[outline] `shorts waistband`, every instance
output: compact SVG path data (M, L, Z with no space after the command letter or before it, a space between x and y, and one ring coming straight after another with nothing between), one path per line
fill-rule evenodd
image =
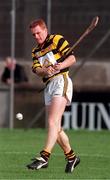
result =
M58 76L68 76L68 72L64 72L66 73L57 74L55 75L46 82L46 86L55 78Z

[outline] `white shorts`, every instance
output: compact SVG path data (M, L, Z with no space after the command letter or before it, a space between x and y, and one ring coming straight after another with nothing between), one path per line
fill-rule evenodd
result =
M45 106L46 105L50 105L51 103L52 98L58 96L64 96L67 100L67 105L68 107L71 103L73 91L73 86L72 82L70 78L67 74L63 74L65 75L60 75L56 76L53 78L52 79L47 85L44 91Z

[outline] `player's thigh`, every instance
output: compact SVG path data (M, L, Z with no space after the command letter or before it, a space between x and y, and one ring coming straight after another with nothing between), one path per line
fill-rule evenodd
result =
M60 120L62 116L62 114L63 114L67 103L67 99L65 97L59 96L54 96L52 99L51 104L48 108L48 117L49 119L53 119L58 120L56 119Z

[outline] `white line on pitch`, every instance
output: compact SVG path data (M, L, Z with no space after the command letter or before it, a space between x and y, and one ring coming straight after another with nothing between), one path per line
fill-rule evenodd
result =
M81 153L78 155L86 157L99 157L106 158L110 158L110 156L109 156L102 154L87 154ZM0 151L0 153L5 154L34 154L31 152L26 152L28 151L23 152L17 151L4 151L6 152ZM57 156L64 156L64 154L62 153L52 153L52 155Z

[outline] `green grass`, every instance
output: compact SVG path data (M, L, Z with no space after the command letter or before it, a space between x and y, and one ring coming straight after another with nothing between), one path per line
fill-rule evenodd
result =
M81 162L79 166L75 169L73 173L67 175L64 171L65 165L65 161L63 153L59 146L56 144L49 162L49 167L46 169L41 169L37 171L28 170L25 166L32 161L29 160L37 154L35 153L39 154L39 152L43 147L46 135L46 130L40 129L32 129L28 130L18 129L11 130L5 129L0 129L0 179L11 179L9 180L16 179L56 179L60 180L65 179L93 179L91 180L100 179L110 179L110 131L96 131L92 132L88 131L76 131L72 130L66 131L70 139L71 144L74 149L81 158Z

